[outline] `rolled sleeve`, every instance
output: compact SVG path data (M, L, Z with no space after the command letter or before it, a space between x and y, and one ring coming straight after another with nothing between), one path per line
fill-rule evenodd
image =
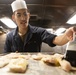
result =
M56 46L57 45L53 44L53 41L57 35L52 34L45 30L44 30L41 35L41 38L43 42L48 44L48 45L52 47Z
M56 46L56 44L53 44L53 41L57 35L54 35L52 34L48 36L46 40L47 44L52 47Z

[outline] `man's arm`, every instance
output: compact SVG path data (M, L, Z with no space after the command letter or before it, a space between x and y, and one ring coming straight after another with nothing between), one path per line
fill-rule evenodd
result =
M65 44L70 41L73 40L73 33L76 33L76 27L70 27L70 28L66 30L66 32L62 35L55 37L55 39L53 41L54 44L59 45L60 45L60 46Z

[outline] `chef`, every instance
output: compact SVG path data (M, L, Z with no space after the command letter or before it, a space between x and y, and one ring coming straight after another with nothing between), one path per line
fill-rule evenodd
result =
M41 46L42 42L46 43L50 46L53 47L57 45L58 45L60 46L65 44L69 41L73 39L73 33L75 33L75 29L76 29L75 27L72 27L68 28L64 34L59 36L49 33L43 28L39 27L31 26L29 23L30 16L30 12L29 12L25 1L23 0L16 0L12 2L11 5L13 13L12 16L13 21L16 23L17 27L13 30L8 33L6 39L4 48L4 52L17 52L15 51L22 52L40 52L41 50Z

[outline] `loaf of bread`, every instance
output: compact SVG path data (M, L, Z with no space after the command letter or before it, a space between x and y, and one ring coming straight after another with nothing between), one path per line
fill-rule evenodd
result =
M9 59L0 59L0 68L1 68L7 65L7 63L8 65L10 60Z
M51 56L47 56L49 57L45 57L41 59L43 62L51 64L57 66L59 66L59 62L57 61L55 57Z
M1 56L0 59L0 68L2 68L9 64L10 60L11 59L6 58L5 56Z
M71 70L76 69L74 68L72 69L72 68L71 64L67 61L66 60L62 60L63 55L59 54L55 54L53 55L49 56L51 57L42 58L42 62L43 61L46 63L50 63L55 65L56 66L61 66L62 69L66 71L70 71Z
M61 67L63 70L68 71L72 70L72 66L71 66L70 62L66 61L68 60L62 59L63 57L63 55L59 54L54 54L54 56L59 63Z
M12 59L9 64L9 67L10 71L20 73L24 73L26 71L27 67L28 64L26 59L20 58L16 58L18 59Z

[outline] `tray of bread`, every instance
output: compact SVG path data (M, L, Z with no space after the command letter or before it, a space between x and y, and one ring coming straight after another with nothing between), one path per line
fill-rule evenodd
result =
M59 75L60 71L62 73L76 71L76 68L71 66L71 64L67 61L62 59L63 57L63 55L61 54L53 54L53 55L45 53L8 53L10 54L1 55L0 58L0 74L3 75L31 75L29 74L34 75L49 75L49 73L53 74L54 75ZM73 73L72 75L76 75L76 72L75 74ZM68 73L64 74L67 75L67 74Z

